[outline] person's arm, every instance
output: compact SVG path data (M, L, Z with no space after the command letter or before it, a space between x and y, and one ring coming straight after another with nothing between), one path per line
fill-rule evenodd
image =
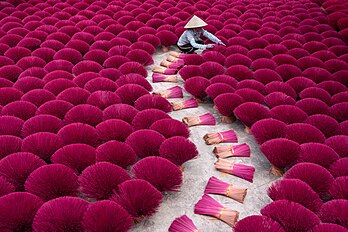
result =
M207 48L206 45L196 43L194 36L190 33L187 35L188 40L189 40L191 45L195 48L199 49L204 50Z
M219 39L214 35L207 31L203 29L203 36L207 38L213 42L219 44L223 44L221 40Z

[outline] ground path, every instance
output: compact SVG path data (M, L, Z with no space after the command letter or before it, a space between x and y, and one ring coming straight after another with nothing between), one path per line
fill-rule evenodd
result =
M248 192L244 204L239 203L224 196L210 195L226 207L240 211L240 219L250 215L259 214L261 208L271 202L271 199L267 196L266 191L268 187L276 178L268 173L270 165L268 161L259 149L259 145L255 143L253 136L245 133L243 125L238 121L232 124L221 123L219 119L219 115L217 111L213 109L213 103L199 103L199 107L171 112L170 116L180 121L185 116L201 115L210 112L215 116L217 122L217 126L198 126L190 128L191 133L190 140L196 144L199 152L198 158L185 163L184 180L181 192L165 195L163 201L157 213L151 217L134 226L131 231L134 232L163 232L167 231L171 223L175 218L185 214L189 216L200 230L200 232L220 232L231 231L231 228L226 224L220 221L212 220L208 217L194 214L193 211L195 203L202 197L207 181L211 176L215 176L224 181L235 185L248 188ZM206 145L202 138L206 133L223 131L232 129L236 132L240 144L247 143L251 149L251 158L229 158L237 163L241 163L254 166L256 169L254 177L254 183L250 183L240 178L229 175L224 175L214 169L214 163L216 159L212 153L214 145ZM169 88L178 85L182 87L184 91L184 100L193 97L185 91L183 86L184 82L180 77L178 83L152 83L152 72L150 72L154 65L147 68L149 74L147 78L152 85L155 91ZM153 57L156 66L162 61L167 58L168 54L161 51L157 50ZM183 99L169 99L169 101L180 101Z

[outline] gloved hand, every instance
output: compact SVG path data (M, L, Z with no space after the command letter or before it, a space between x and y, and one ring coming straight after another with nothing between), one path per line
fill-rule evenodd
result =
M219 40L217 44L219 44L225 46L226 46L220 39L220 42Z
M214 48L215 44L208 44L207 43L206 48Z

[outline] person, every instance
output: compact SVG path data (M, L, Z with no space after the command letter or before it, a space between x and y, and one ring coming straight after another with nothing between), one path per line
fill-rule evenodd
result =
M223 42L211 33L206 30L203 29L203 27L209 25L201 19L195 15L188 21L188 23L183 27L186 28L186 29L180 37L177 43L178 48L184 53L194 53L194 51L199 49L204 50L208 48L212 48L217 44L225 45ZM203 40L201 39L201 35L202 35L207 38L211 41L215 43L216 44L204 44Z

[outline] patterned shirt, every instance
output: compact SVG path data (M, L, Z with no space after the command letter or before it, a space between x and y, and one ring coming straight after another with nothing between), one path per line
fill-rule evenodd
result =
M189 29L184 32L180 37L177 44L178 46L182 46L187 44L191 44L194 48L201 49L203 50L206 49L206 45L199 44L195 41L199 41L200 40L200 36L202 35L207 38L213 42L217 43L221 41L215 36L202 28L199 28L201 29L197 32L193 29Z

